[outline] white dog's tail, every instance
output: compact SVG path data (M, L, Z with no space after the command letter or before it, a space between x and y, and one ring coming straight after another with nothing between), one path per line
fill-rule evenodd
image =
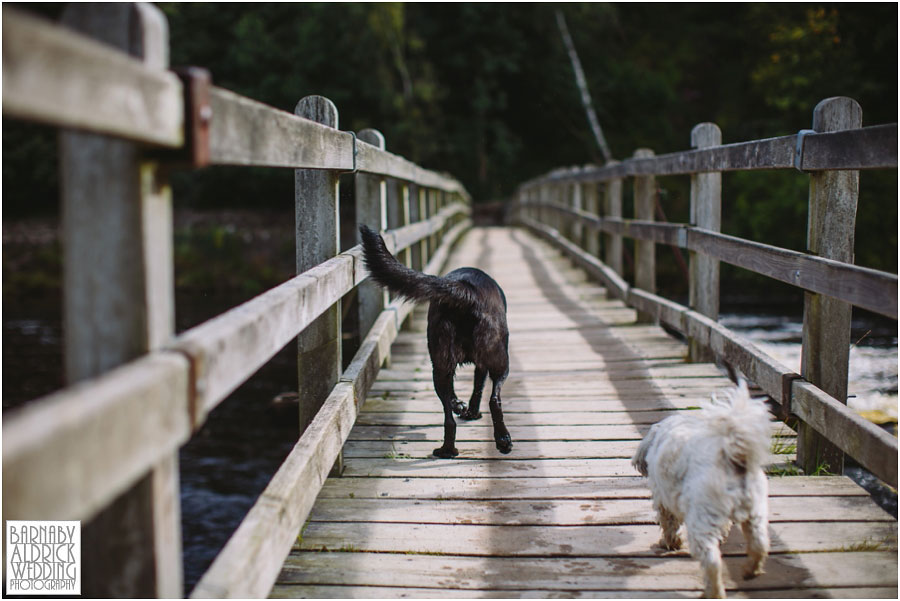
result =
M647 453L652 446L657 432L657 428L658 424L654 424L642 439L636 452L632 459L631 464L641 475L646 476L648 475Z
M723 447L723 452L729 462L739 469L746 469L762 466L767 462L771 438L770 418L766 404L761 401L755 401L750 397L746 381L740 377L737 387L729 390L721 400L714 395L712 401L707 407L704 412L715 430L728 442Z

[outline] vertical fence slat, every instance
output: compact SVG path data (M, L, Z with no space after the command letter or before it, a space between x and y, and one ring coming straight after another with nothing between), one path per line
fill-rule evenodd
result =
M622 202L622 178L610 179L605 185L604 204L604 216L615 219L621 219L623 215ZM620 276L624 276L623 263L623 235L607 234L605 238L604 247L605 251L604 262Z
M847 398L851 315L852 307L848 304L823 295L806 292L804 296L804 320L802 345L801 376L844 404ZM854 235L859 186L859 171L825 171L812 173L810 179L808 230L808 252L814 255L849 263L854 260ZM822 437L808 425L801 423L798 435L797 461L806 473L813 473L820 467L824 467L830 472L840 474L843 470L843 454L838 448ZM834 131L858 128L862 126L862 111L857 102L844 96L822 100L814 110L813 129L818 132Z
M656 293L655 243L643 240L635 240L635 273L634 278L635 286L651 293ZM634 181L634 215L637 220L654 221L654 200L656 191L655 176L649 175L647 176L635 176ZM654 156L653 150L642 148L635 151L634 159L647 158ZM643 312L638 312L638 321L642 323L653 322L654 318Z
M387 230L386 216L387 188L385 178L381 176L359 173L355 175L356 209L357 225L364 224L379 231ZM363 340L387 302L386 291L370 280L360 283L358 290L358 304L359 338ZM385 137L376 129L364 129L358 135L359 140L385 150Z
M339 253L339 174L333 171L297 169L295 173L296 256L297 273L302 273ZM298 376L300 433L305 430L340 377L341 367L341 322L340 301L327 310L298 336ZM338 110L331 101L321 96L308 96L298 102L294 114L334 128L338 128Z
M60 137L64 260L65 373L68 384L96 376L166 343L174 333L174 298L172 274L172 193L160 168L142 160L138 145L93 134L63 132ZM83 594L94 597L179 597L183 596L177 453L167 456L131 489L122 494L83 528ZM75 4L66 9L62 20L67 26L138 57L151 68L168 68L168 27L162 12L149 5L122 4L107 5Z
M594 215L601 216L598 198L598 185L591 183L585 183L581 185L584 210ZM600 258L600 233L589 228L584 228L584 234L583 245L586 251L592 256Z
M720 272L719 261L702 253L690 252L689 298L689 306L694 310L714 320L718 320L720 300L719 294ZM691 174L690 203L690 221L691 225L717 232L721 231L721 187L722 177L720 172ZM719 127L713 123L700 123L691 132L691 148L704 148L721 145L722 136ZM695 339L691 338L689 342L689 357L692 362L708 362L714 360L714 355L709 349L704 347Z

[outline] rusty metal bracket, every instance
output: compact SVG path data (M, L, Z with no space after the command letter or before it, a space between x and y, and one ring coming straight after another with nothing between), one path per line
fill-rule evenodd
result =
M348 130L341 133L346 133L352 136L352 170L344 170L338 171L338 173L345 174L354 174L358 173L357 158L358 153L357 142L357 136L355 132L356 131Z
M210 99L211 75L208 70L198 67L180 67L172 70L181 79L184 88L185 140L185 145L181 155L190 167L197 168L209 165L210 160L209 134L211 121L213 116Z
M796 170L806 173L802 168L803 153L805 138L808 135L818 133L814 130L810 129L803 129L798 132L797 137L793 164Z
M782 375L782 396L780 404L780 415L778 416L782 421L786 421L790 418L792 413L791 411L792 389L793 382L803 379L801 375L794 373L786 373Z

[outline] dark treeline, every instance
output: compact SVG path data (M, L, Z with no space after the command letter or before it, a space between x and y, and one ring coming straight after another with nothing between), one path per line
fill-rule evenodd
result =
M598 156L553 12L563 10L586 73L600 122L616 158L628 158L637 147L652 147L658 154L687 149L692 126L706 120L720 125L725 143L789 134L810 126L814 105L826 96L847 95L861 102L866 125L897 121L897 4L492 4L424 4L160 3L170 25L172 65L200 65L210 70L215 84L288 111L306 94L320 94L331 98L339 108L341 129L379 128L385 135L389 149L429 168L450 172L464 183L477 202L506 199L520 182L559 166L592 162ZM805 244L807 179L799 172L726 174L723 212L727 232L802 250ZM54 131L3 121L4 218L53 211L58 203ZM204 209L235 207L284 208L292 203L292 176L287 170L211 168L175 178L176 206ZM895 271L897 226L896 174L863 173L857 237L857 263ZM662 203L670 220L687 219L687 178L660 179ZM23 6L54 18L61 5L28 5Z

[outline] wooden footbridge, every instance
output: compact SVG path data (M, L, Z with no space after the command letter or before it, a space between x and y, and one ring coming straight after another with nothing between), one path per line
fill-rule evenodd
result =
M60 27L3 7L3 115L60 126L65 252L66 388L3 419L3 520L82 520L84 593L90 596L156 597L692 597L701 593L700 567L685 553L662 553L646 484L628 462L648 426L675 411L693 410L740 371L769 399L775 416L769 491L772 550L764 575L746 582L738 576L744 542L736 530L723 544L729 595L768 597L897 597L897 522L844 475L812 476L818 470L841 474L845 454L893 487L897 485L897 439L845 407L851 306L897 318L897 276L852 265L859 169L897 168L897 124L862 127L860 108L849 98L826 99L816 108L812 131L722 146L717 126L701 123L691 134L692 150L657 156L644 148L620 163L555 171L522 185L508 204L508 228L471 228L471 201L460 183L390 153L378 131L342 132L334 105L322 97L304 97L292 115L213 86L203 70L169 71L165 20L151 5L72 5ZM467 264L493 273L509 297L511 372L504 390L504 409L515 447L509 456L494 450L488 419L459 425L457 459L436 460L441 418L430 381L421 310L391 299L367 282L358 246L339 244L338 187L353 179L355 221L380 226L390 248L411 266L433 273ZM170 171L207 165L252 165L296 169L297 277L175 337ZM183 591L177 451L234 389L297 338L301 415L296 446L193 591ZM809 253L799 253L720 234L722 171L799 168L810 176ZM797 375L718 322L720 260L805 289L803 369ZM689 306L660 297L655 290L655 245L676 245L691 254ZM691 177L691 224L653 222L654 176L682 175ZM626 239L633 239L634 272L627 282L622 262ZM624 183L633 185L634 218L622 215ZM341 358L342 339L356 339L357 354ZM462 369L457 387L462 396L472 372Z

